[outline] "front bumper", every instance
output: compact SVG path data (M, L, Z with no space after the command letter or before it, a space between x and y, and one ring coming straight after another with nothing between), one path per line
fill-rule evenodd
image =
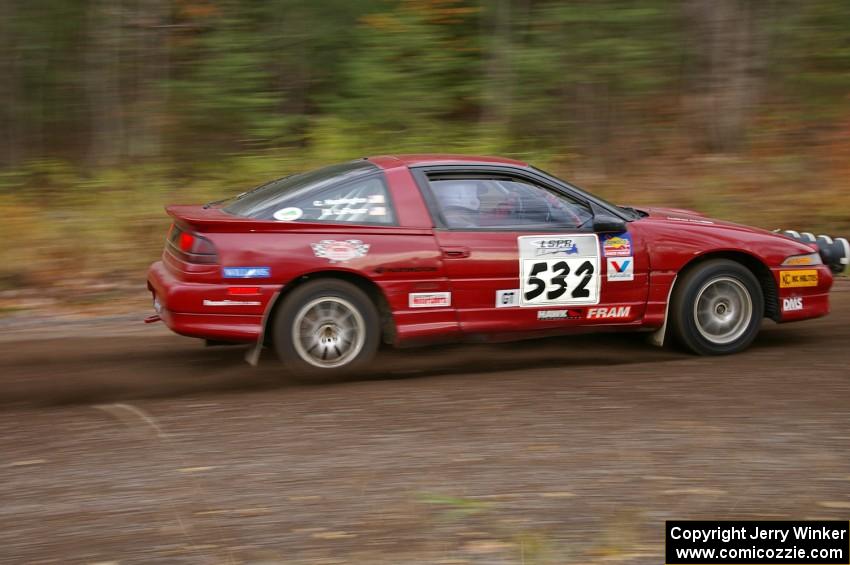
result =
M152 264L148 273L147 285L158 308L157 313L166 326L176 333L186 336L225 341L250 342L256 341L262 333L263 314L269 301L278 289L271 285L264 286L250 285L259 288L259 293L249 296L233 296L229 294L230 289L241 285L227 284L196 283L178 280L159 260Z
M779 322L789 322L826 316L830 312L829 299L829 292L833 283L833 275L828 266L822 265L803 268L779 267L771 269L775 280L778 293L778 302Z

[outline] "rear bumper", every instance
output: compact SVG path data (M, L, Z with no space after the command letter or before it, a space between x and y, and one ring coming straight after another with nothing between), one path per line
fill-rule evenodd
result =
M234 285L183 282L174 277L161 261L152 264L148 273L147 286L160 307L157 313L169 329L181 335L215 340L252 342L257 340L262 332L263 313L269 301L277 289L273 286L261 287L257 295L232 297L228 292ZM218 312L213 309L221 309L226 311Z
M827 315L830 311L829 300L829 292L833 283L833 276L829 268L823 265L805 268L776 268L772 269L778 292L778 302L779 322L788 322L815 318Z

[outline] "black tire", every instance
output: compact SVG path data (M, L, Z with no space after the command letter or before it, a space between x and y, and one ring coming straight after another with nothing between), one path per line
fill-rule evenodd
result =
M764 298L759 282L752 272L742 264L730 260L714 259L697 265L676 281L669 313L671 335L681 345L694 353L702 355L721 355L739 352L750 345L758 333L764 313Z
M297 377L306 377L311 379L336 378L362 370L374 357L380 342L380 325L378 311L368 295L354 284L336 279L318 279L299 286L287 296L275 315L273 331L273 339L276 353L289 372ZM300 341L296 339L296 323L304 332ZM348 324L357 327L356 332Z

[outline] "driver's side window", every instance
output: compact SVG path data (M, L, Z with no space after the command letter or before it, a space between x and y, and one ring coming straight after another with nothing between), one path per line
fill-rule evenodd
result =
M437 175L428 178L435 203L446 227L453 229L506 229L527 230L580 228L588 224L592 217L590 210L584 204L548 190L524 179L504 176L442 176Z

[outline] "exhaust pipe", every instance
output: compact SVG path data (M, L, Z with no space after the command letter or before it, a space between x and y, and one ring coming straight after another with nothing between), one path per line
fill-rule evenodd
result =
M842 273L850 263L850 244L846 238L839 237L834 239L827 235L818 235L816 238L811 232L799 232L792 230L782 230L776 229L775 232L786 236L801 242L816 245L822 260L834 273Z

